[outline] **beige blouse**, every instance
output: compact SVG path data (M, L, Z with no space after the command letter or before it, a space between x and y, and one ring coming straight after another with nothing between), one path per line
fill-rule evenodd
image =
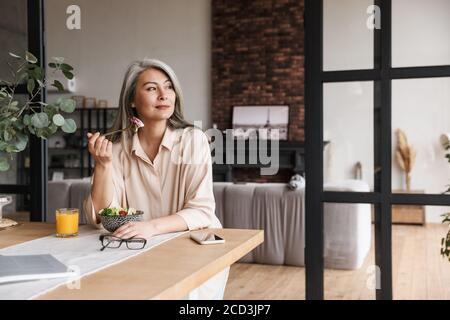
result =
M144 219L148 220L172 214L177 214L185 220L189 230L193 230L207 227L216 228L222 227L215 213L215 202L213 192L212 169L211 155L208 140L205 134L200 129L189 128L173 130L167 127L157 154L153 162L148 158L141 145L137 134L134 135L129 148L122 143L113 143L113 181L115 190L110 207L131 207L144 211ZM184 299L222 299L224 293L229 271L227 267L188 294ZM103 227L97 223L91 196L84 201L84 207L88 222L99 228ZM90 182L93 184L94 174Z
M144 221L172 214L176 214L183 218L190 230L209 227L214 228L221 228L221 224L215 214L215 203L213 189L211 154L207 137L201 130L192 128L174 129L167 127L154 162L150 160L144 151L139 141L138 135L134 134L128 148L122 143L113 143L113 181L115 190L110 207L131 207L144 212ZM88 222L101 229L101 225L97 223L91 196L83 203ZM90 183L94 181L94 174Z

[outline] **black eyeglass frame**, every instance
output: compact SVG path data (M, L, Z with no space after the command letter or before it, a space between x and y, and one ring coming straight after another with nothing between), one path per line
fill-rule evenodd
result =
M100 240L102 244L102 248L99 250L102 251L106 248L114 249L119 248L121 247L122 243L126 243L127 248L130 250L139 250L144 249L147 243L147 240L143 238L138 238L134 237L127 239L125 239L107 234L103 234L99 236L99 240ZM134 243L143 243L142 247L140 248L130 248L129 243ZM109 244L113 242L114 241L118 241L119 245L116 247L109 247ZM111 240L113 241L108 241L105 245L104 241L106 237L113 239Z

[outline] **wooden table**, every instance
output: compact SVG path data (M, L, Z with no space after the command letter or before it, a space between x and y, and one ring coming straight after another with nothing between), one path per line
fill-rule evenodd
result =
M179 299L184 297L191 291L219 272L232 264L263 242L264 234L262 230L220 229L211 229L226 240L225 244L211 245L199 245L189 238L189 232L125 261L81 278L81 289L71 290L64 285L57 288L46 294L39 297L41 299ZM0 231L0 249L9 246L53 234L55 229L54 224L40 223L24 223L16 227Z

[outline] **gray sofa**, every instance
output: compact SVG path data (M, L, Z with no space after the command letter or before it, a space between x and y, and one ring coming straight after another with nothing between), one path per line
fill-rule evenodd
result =
M285 183L267 183L263 184L253 183L239 184L215 182L213 189L216 202L216 214L224 227L229 228L254 229L263 229L265 233L265 242L239 261L243 262L253 262L266 264L304 266L304 189L290 190ZM327 203L324 207L324 251L325 267L341 269L356 269L362 265L370 249L371 233L371 210L369 204L335 204ZM49 182L49 209L46 220L53 223L55 209L59 207L74 207L79 208L81 213L80 222L85 223L83 208L83 201L90 193L90 180L68 180ZM362 181L356 180L349 180L325 185L325 190L336 191L368 191L368 185Z

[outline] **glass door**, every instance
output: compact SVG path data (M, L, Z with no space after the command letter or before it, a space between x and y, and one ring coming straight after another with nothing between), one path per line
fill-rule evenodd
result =
M46 192L45 175L46 166L45 161L46 154L45 141L31 137L26 148L23 152L8 154L2 151L0 157L9 164L9 169L0 172L0 193L3 199L6 195L12 195L12 203L4 207L3 211L4 217L8 217L14 220L25 220L42 221L46 208ZM9 65L15 60L9 55L9 52L24 56L26 51L33 53L42 64L42 50L43 46L42 37L42 2L37 0L20 0L14 1L0 0L0 11L5 14L0 25L0 40L2 44L2 49L0 53L0 78L7 81L14 81ZM23 81L16 86L14 98L20 104L28 99L27 84ZM42 97L36 96L35 99L45 99L45 92Z
M449 103L450 47L447 40L450 33L449 2L444 0L422 1L390 0L332 0L312 1L306 0L306 89L305 93L306 109L306 291L307 299L369 299L448 298L449 293L443 286L431 287L432 280L446 278L448 274L439 253L440 239L446 235L446 227L440 224L441 214L447 212L450 199L444 193L450 177L450 170L442 144L450 128L447 117Z

